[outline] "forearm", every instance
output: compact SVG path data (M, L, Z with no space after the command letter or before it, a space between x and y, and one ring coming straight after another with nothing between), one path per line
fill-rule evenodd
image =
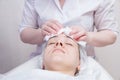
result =
M108 30L103 30L105 31L93 32L88 32L89 40L88 39L88 44L92 45L93 46L100 47L105 46L111 44L113 44L116 40L116 36L113 32Z
M29 28L25 28L21 33L20 35L21 39L24 43L35 44L41 44L43 42L44 36L43 36L40 28L38 29Z

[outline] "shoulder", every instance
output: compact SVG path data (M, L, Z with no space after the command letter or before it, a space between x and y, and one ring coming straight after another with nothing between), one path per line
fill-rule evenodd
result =
M104 6L108 6L111 5L109 6L114 5L115 1L116 0L101 0L101 6L106 7Z
M45 4L45 6L47 2L48 3L52 0L25 0L25 2L31 4L33 6L37 6L35 5L40 6L41 6Z
M34 5L36 0L25 0L26 5L28 3L32 5L33 6Z
M99 12L102 12L113 8L114 6L115 0L95 0L99 2L99 4L96 10Z

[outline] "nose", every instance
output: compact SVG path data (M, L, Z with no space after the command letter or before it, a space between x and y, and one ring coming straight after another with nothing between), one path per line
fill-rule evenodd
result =
M56 41L55 46L59 46L63 47L65 45L61 42L57 42Z

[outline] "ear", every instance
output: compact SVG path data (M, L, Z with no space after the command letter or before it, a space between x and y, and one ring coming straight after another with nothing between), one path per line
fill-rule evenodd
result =
M80 61L80 59L77 67L77 68L80 72L80 63L81 65Z
M75 76L78 72L79 74L80 69L80 65L79 65L76 67Z
M41 67L44 71L45 70L45 66L43 62L42 64Z
M80 71L80 66L81 65L77 66L78 71Z

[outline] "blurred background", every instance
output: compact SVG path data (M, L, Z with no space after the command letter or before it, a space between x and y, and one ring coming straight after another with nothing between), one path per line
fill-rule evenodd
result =
M34 51L36 46L34 45L26 44L21 41L19 36L18 27L20 23L22 17L22 13L24 5L24 0L0 0L0 72L1 74L7 72L12 69L18 66L23 63L29 59L29 55ZM119 36L115 44L109 46L97 48L95 48L97 59L102 66L112 75L115 80L120 80L120 36ZM115 13L117 21L118 21L118 25L120 25L120 0L116 0L115 7ZM119 28L120 30L120 27Z

